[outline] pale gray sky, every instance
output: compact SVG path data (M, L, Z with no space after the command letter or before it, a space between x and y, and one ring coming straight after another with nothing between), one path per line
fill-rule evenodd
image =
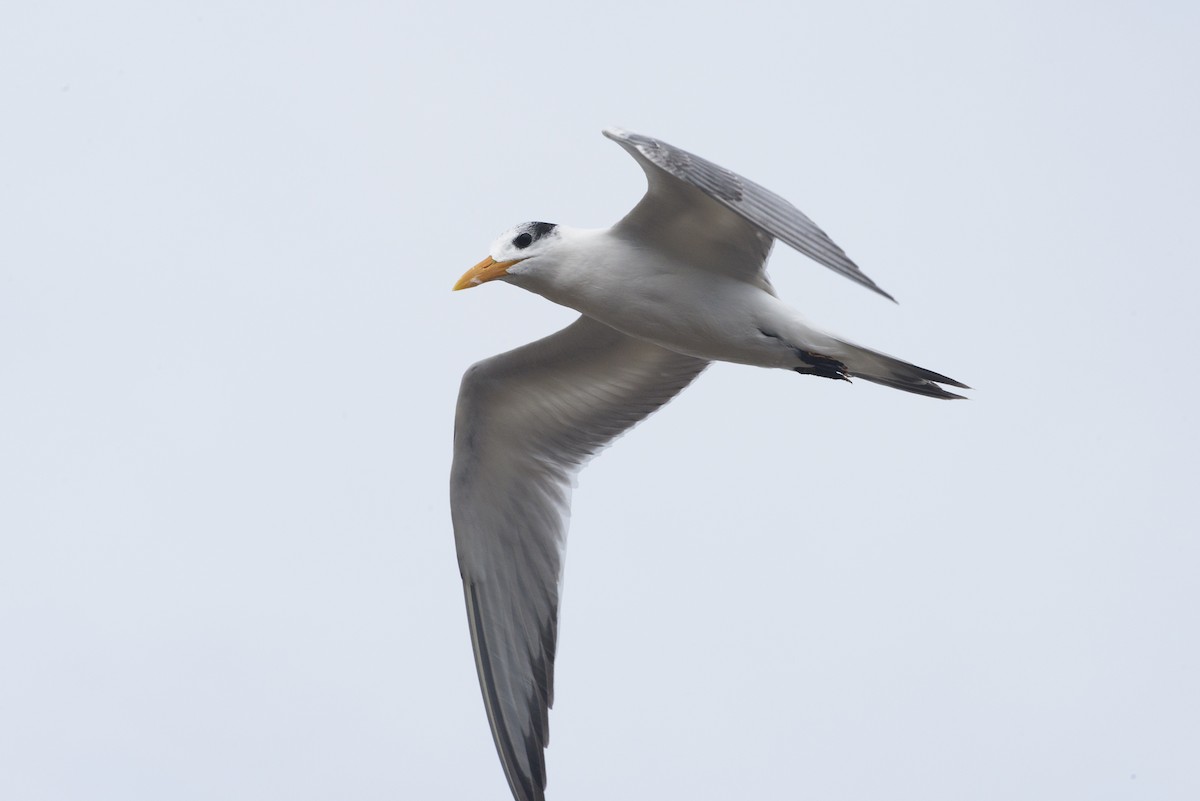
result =
M876 387L721 365L583 473L571 532L549 762L550 799L1179 799L1200 797L1200 581L1196 400L1200 104L1200 7L1193 3L706 3L656 8L642 4L387 4L11 3L0 17L0 795L24 801L508 798L476 685L446 502L457 380L470 362L555 330L574 315L508 286L452 294L448 288L508 225L530 218L597 227L617 220L643 192L640 168L598 131L613 124L666 139L766 184L804 209L901 305L895 306L783 248L770 271L782 295L830 330L977 386L970 402L941 403Z

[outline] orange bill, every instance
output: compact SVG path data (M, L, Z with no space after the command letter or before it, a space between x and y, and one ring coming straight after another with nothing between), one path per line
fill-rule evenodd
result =
M489 257L483 260L466 272L453 287L453 291L470 288L503 276L512 265L518 263L522 259L498 262Z

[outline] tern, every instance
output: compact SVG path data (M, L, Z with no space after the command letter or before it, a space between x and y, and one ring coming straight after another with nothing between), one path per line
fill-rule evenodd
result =
M574 323L547 337L472 365L463 376L456 412L451 489L452 520L476 666L491 732L512 794L517 801L543 801L560 589L571 492L576 474L594 454L677 395L714 360L783 369L831 379L858 378L933 398L962 398L941 386L970 389L958 381L841 339L812 326L778 298L763 268L776 239L891 300L819 227L786 200L743 177L663 141L618 129L603 132L630 153L646 172L649 191L613 228L591 231L538 221L516 225L494 242L488 256L460 278L455 291L502 280L582 313Z

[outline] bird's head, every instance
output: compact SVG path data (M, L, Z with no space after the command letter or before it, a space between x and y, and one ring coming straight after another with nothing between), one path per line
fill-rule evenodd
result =
M561 231L557 225L544 222L526 222L513 227L496 240L491 247L489 256L466 272L454 286L454 290L466 289L496 279L506 280L526 278L534 279L541 268L550 267L552 254L561 239Z

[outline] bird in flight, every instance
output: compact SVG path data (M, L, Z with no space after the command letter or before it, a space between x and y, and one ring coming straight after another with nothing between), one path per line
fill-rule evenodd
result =
M451 489L452 519L476 665L488 719L501 762L515 801L543 801L546 783L544 752L548 739L560 587L573 478L589 458L678 394L713 361L725 361L843 380L857 378L933 398L962 398L942 386L968 389L961 382L844 340L813 327L777 297L764 266L776 238L835 271L890 299L819 227L786 200L735 173L660 140L613 128L603 132L629 152L645 171L649 188L642 200L612 228L588 231L539 221L519 224L494 241L489 256L465 273L453 288L458 291L499 279L581 312L578 320L552 335L472 365L463 376L456 412Z

